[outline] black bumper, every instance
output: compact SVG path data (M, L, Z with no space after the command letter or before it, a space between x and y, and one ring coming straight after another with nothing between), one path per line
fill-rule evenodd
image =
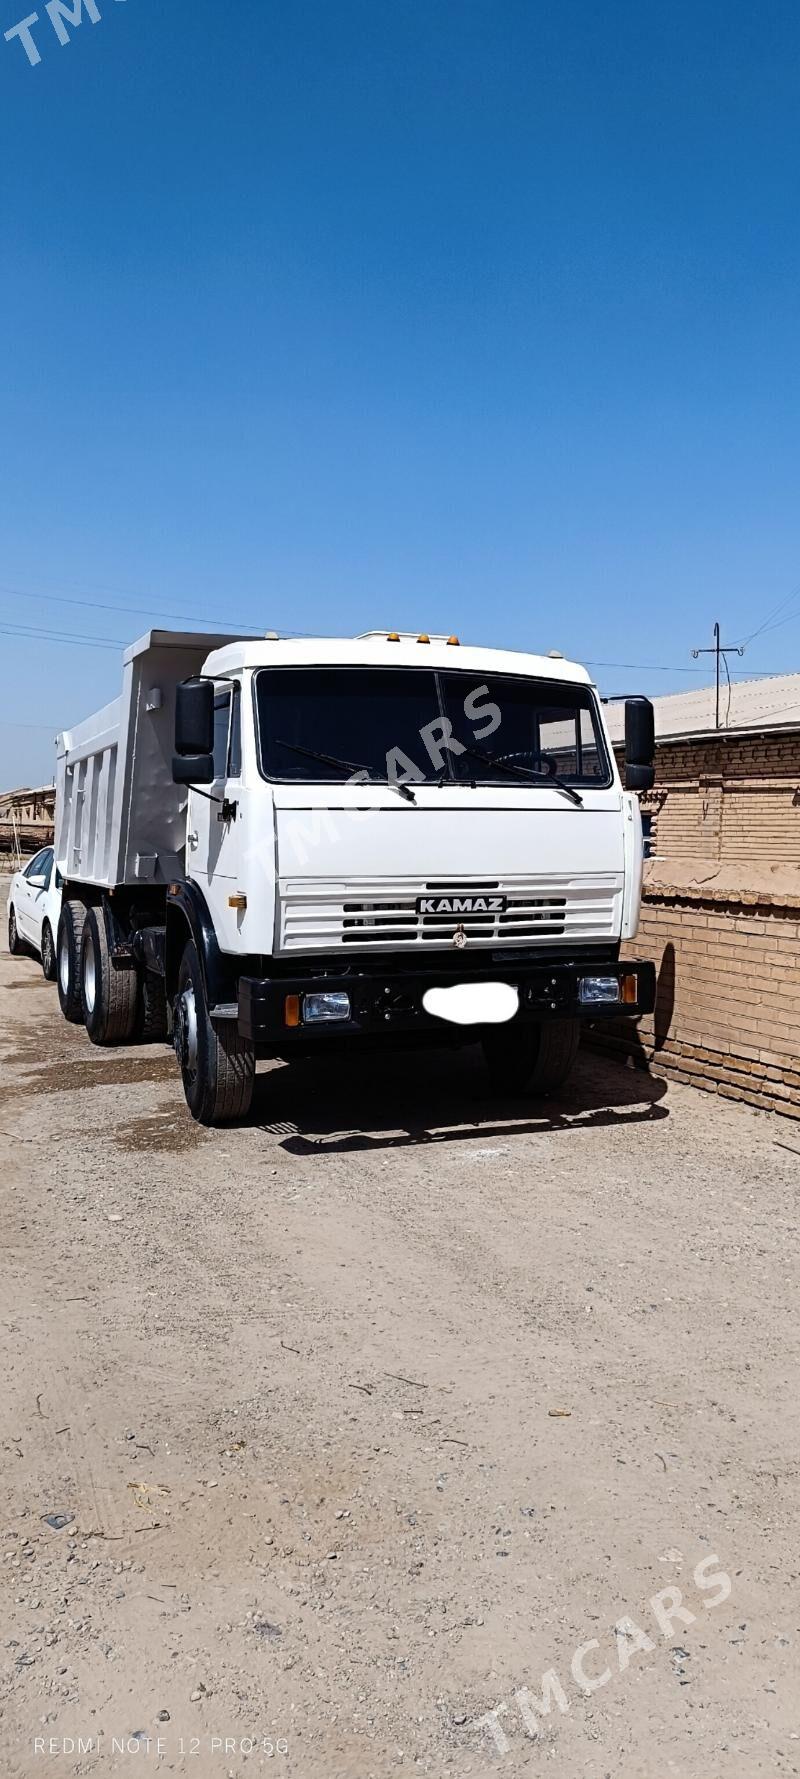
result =
M470 1042L475 1028L455 1026L426 1012L421 1001L427 988L452 986L453 970L436 969L432 963L421 971L363 971L354 968L304 975L239 978L238 1023L241 1035L256 1044L286 1048L326 1039L406 1033ZM538 1022L545 1018L577 1017L595 1022L608 1018L637 1017L654 1011L657 974L653 962L600 963L571 961L551 964L491 964L484 970L469 969L470 981L502 981L519 989L520 1006L514 1022ZM351 1019L308 1025L286 1025L286 997L299 997L301 1010L305 994L344 991L350 997ZM636 1000L586 1004L579 999L579 979L586 975L636 979Z

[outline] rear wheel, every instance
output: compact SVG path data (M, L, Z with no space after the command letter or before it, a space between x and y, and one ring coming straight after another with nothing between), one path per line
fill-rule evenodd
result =
M48 982L55 981L57 973L56 951L51 927L49 921L45 920L42 928L41 945L41 959L43 975Z
M201 1124L212 1125L230 1122L245 1117L251 1105L255 1076L255 1056L252 1044L240 1037L236 1020L213 1021L209 1014L200 959L194 942L188 941L181 960L174 1012L173 1033L175 1049L181 1068L185 1097L192 1116Z
M62 906L59 922L57 940L57 977L59 1001L63 1015L70 1023L80 1023L83 1017L81 994L81 973L80 966L82 933L88 910L84 903L68 899Z
M579 1045L580 1025L577 1019L555 1019L543 1022L540 1026L528 1025L497 1028L483 1037L483 1049L492 1084L498 1091L513 1094L528 1092L545 1095L555 1091L564 1084L573 1066Z
M105 920L102 908L92 908L87 914L81 940L81 993L84 1023L92 1043L103 1046L125 1043L132 1038L136 1021L138 994L138 977L134 968L115 969L109 950Z
M23 950L23 945L19 935L14 907L11 905L9 909L8 922L8 947L10 954L15 956L20 954Z

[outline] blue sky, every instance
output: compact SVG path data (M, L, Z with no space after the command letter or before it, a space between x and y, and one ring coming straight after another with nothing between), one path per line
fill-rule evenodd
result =
M800 16L795 5L713 0L659 6L586 0L318 0L102 0L62 47L41 0L0 0L3 33L37 7L40 64L31 68L19 38L0 42L3 474L0 483L0 787L52 776L51 732L115 694L118 653L7 632L9 626L126 642L162 615L332 633L383 625L459 631L461 637L621 664L596 669L603 690L667 691L701 682L690 654L719 617L731 641L753 633L797 589L779 627L753 639L739 671L800 669L800 503L798 499L800 264Z

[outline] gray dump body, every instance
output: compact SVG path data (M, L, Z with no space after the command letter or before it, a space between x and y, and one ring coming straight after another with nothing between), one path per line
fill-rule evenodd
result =
M201 670L211 650L237 640L233 635L180 633L152 629L124 653L122 692L112 703L58 737L55 824L56 861L63 878L109 888L122 885L163 884L184 874L186 790L173 784L172 771L176 684Z

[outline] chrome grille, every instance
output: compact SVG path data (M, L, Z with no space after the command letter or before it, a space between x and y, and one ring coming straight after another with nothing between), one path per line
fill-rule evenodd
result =
M332 949L394 950L452 946L458 928L463 929L469 948L530 945L554 940L583 941L615 937L619 934L622 876L611 875L541 880L502 880L458 883L406 881L401 884L352 884L344 898L339 886L326 892L325 883L281 885L280 944L282 951L326 951ZM498 912L435 913L417 911L416 900L430 892L440 896L460 897L496 892L506 897L506 907Z

